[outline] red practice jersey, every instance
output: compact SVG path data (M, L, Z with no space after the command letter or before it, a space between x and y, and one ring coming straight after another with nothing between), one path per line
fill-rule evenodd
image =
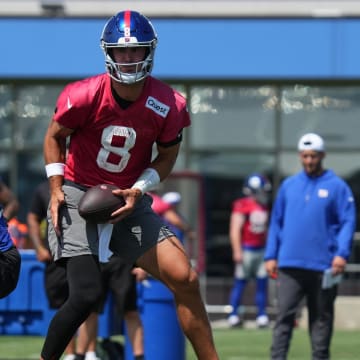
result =
M153 193L149 193L152 197L153 199L152 208L154 211L156 213L161 216L167 211L171 208L171 206L170 204L165 202L161 197Z
M182 129L190 125L190 119L185 100L183 96L166 84L150 76L145 81L143 92L139 99L125 109L121 108L112 95L110 76L102 74L72 83L66 86L58 98L53 119L63 126L75 130L70 138L69 150L65 170L65 179L87 186L92 186L102 183L113 184L123 189L129 188L133 185L144 169L148 167L151 162L153 143L165 144L175 140L180 136Z
M269 213L269 209L265 206L258 203L251 197L247 197L238 199L233 202L232 213L239 213L245 216L246 219L241 231L242 245L243 247L256 248L261 248L265 246L267 231Z

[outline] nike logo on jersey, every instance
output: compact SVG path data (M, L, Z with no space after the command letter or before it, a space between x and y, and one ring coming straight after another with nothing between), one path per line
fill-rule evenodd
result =
M71 109L73 105L72 104L69 96L68 95L67 102L67 108L70 109Z
M156 113L157 114L164 118L167 116L170 109L170 107L166 105L154 98L150 96L149 96L146 101L146 105L145 106Z
M135 226L131 228L131 231L132 233L136 238L140 247L142 246L142 238L141 240L142 235L142 231L140 226Z

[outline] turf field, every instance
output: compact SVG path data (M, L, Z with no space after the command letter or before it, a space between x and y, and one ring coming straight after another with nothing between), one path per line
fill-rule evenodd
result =
M221 360L269 360L269 351L271 340L271 329L264 330L252 329L220 329L214 331L215 340ZM332 359L337 360L352 360L359 359L359 340L360 330L354 331L336 331L333 338L332 347ZM311 360L309 339L306 331L301 329L295 329L289 355L289 360ZM187 360L197 360L191 349L188 348L187 355Z
M215 339L221 360L269 360L269 349L271 337L271 330L243 329L215 329L214 332ZM6 360L17 359L22 360L39 359L39 352L43 342L43 337L23 336L0 336L0 360ZM343 331L337 330L334 335L332 345L332 359L337 360L359 360L359 339L360 331ZM289 356L289 360L308 360L311 358L309 350L309 343L308 336L305 330L300 329L296 329L294 335ZM187 352L187 360L197 360L191 348L188 345Z

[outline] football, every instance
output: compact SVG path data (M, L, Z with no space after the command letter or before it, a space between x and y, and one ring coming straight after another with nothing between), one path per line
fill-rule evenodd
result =
M78 205L78 212L85 220L90 221L96 223L104 223L108 222L111 218L111 214L116 210L121 207L125 204L125 200L121 197L117 196L112 193L113 190L118 189L116 186L108 184L99 184L88 189L82 197Z

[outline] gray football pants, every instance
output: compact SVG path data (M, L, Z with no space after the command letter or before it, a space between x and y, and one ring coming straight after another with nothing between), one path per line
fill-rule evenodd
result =
M286 360L292 334L295 322L295 316L301 301L305 296L309 315L309 321L308 325L312 348L312 360L320 360L330 359L330 344L333 330L334 312L334 304L337 292L337 286L325 290L321 288L322 280L322 272L290 268L284 268L280 270L277 285L278 312L274 329L271 350L271 360Z

